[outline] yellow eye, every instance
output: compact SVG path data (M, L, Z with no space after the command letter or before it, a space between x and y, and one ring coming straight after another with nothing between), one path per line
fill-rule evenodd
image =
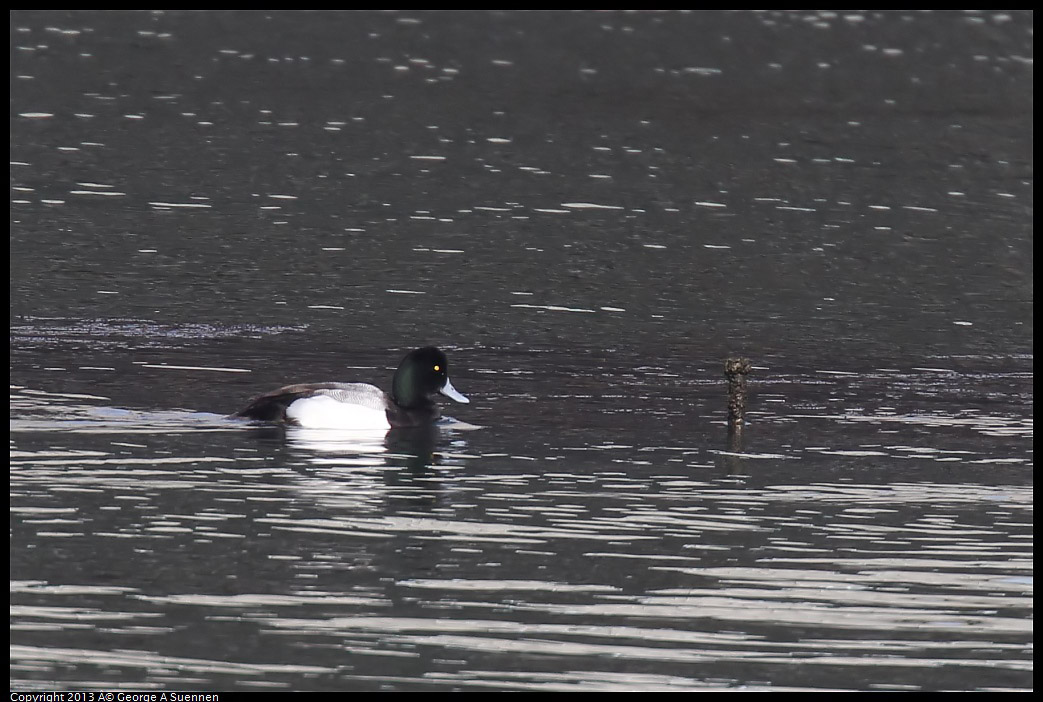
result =
M435 364L434 369L436 372L441 370L440 366Z

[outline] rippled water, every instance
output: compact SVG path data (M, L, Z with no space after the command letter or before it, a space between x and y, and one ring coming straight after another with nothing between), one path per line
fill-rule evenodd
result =
M284 690L1030 690L1032 686L1032 11L507 12L14 11L11 16L11 685L13 689ZM336 380L387 383L403 352L429 342L448 350L454 384L473 400L439 427L374 436L253 426L225 418L255 394L289 382ZM739 354L753 359L747 426L737 435L726 429L723 359Z
M663 411L657 421L606 433L585 425L566 430L534 419L519 438L517 425L443 427L432 433L377 436L256 428L212 414L121 410L106 405L105 398L15 388L12 393L12 680L17 685L54 678L89 686L259 688L646 690L717 689L934 689L941 673L973 676L976 688L1023 688L1032 669L1031 420L938 404L936 412L903 414L807 403L808 398L868 397L867 387L963 395L988 383L1029 383L1029 378L970 377L953 373L941 384L934 369L890 383L880 377L789 379L804 409L755 418L737 446L718 420L681 442L677 430L654 432L654 424L689 420ZM660 372L634 373L650 389L668 389ZM584 409L593 416L618 404L611 398ZM525 404L527 397L505 395L499 405ZM708 383L700 395L719 395L722 383ZM565 391L558 401L580 404Z

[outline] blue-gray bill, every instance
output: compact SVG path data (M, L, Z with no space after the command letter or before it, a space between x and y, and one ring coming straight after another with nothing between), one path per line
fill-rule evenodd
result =
M468 398L455 389L447 376L445 384L439 391L442 394L460 403L468 404L470 402Z

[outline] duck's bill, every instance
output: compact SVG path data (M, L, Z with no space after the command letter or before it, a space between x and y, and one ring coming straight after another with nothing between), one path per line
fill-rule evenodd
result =
M447 377L445 384L440 391L441 393L457 402L466 404L470 402L468 398L455 389Z

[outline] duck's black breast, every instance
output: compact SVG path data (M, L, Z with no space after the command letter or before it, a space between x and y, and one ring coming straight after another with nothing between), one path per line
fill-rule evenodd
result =
M266 422L288 422L286 411L289 406L299 400L320 395L326 395L339 402L349 405L387 411L390 424L392 409L398 409L379 388L365 383L347 383L326 382L322 383L298 384L282 387L260 396L251 401L247 406L231 416Z
M415 427L433 423L439 419L441 415L439 408L431 400L407 408L400 406L392 402L388 401L387 417L391 426L397 428Z

